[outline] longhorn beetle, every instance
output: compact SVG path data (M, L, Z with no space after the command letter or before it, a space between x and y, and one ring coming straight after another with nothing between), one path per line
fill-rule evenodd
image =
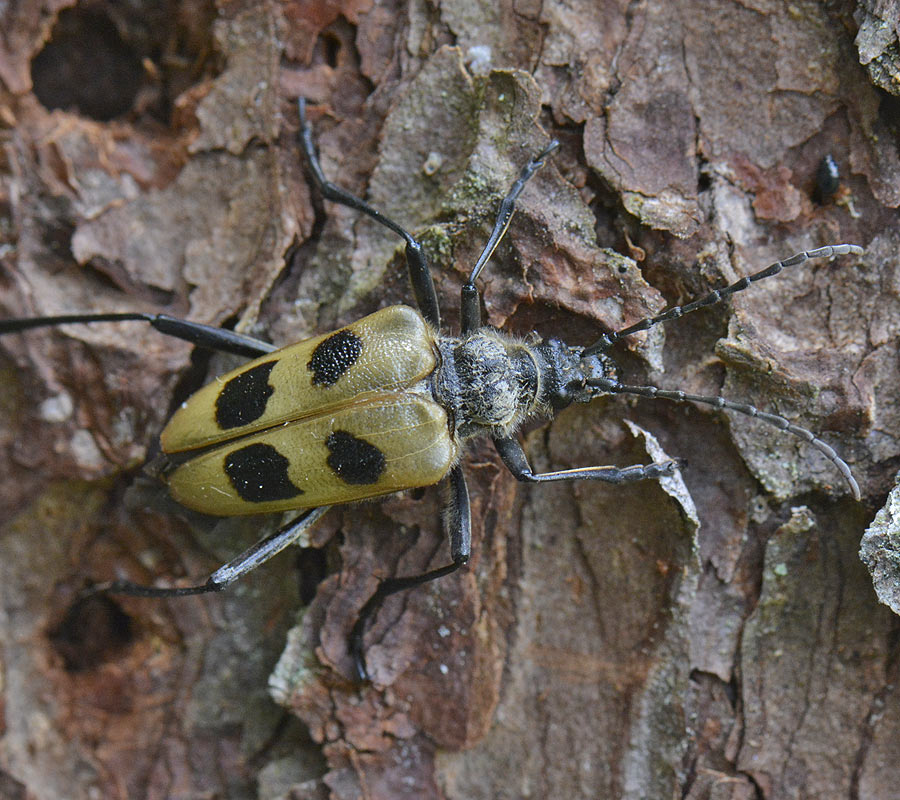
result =
M419 241L396 222L328 180L321 169L302 97L298 103L301 145L321 196L366 214L404 239L410 283L419 310L403 305L387 307L341 329L279 349L248 336L160 314L140 313L76 314L0 321L0 335L44 326L113 321L144 321L163 333L207 348L252 357L250 362L222 376L195 393L175 413L160 435L162 451L174 459L165 477L172 495L184 506L213 515L236 515L304 509L304 513L214 572L203 584L169 588L114 581L95 588L112 592L155 597L183 596L221 590L295 541L332 506L442 482L449 486L447 523L451 562L416 576L385 578L357 616L348 641L358 680L368 680L363 650L364 628L386 597L452 573L468 562L471 542L468 492L460 455L467 438L490 436L503 462L519 481L537 483L566 480L597 480L615 484L673 475L678 468L677 460L624 467L594 466L541 473L534 473L514 433L529 416L552 416L573 402L587 402L605 394L628 394L709 405L754 417L805 440L833 462L858 500L860 491L846 463L825 442L785 418L721 398L619 383L608 349L620 339L718 302L763 279L809 260L863 252L857 245L840 244L802 252L692 302L605 335L586 347L569 345L556 338L527 343L483 324L477 280L508 227L522 188L560 144L553 140L524 167L503 200L488 240L461 289L460 334L441 333L439 306L428 261Z

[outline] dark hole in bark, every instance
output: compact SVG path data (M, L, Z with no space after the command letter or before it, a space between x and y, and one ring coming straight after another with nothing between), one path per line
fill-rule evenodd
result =
M335 68L338 66L341 47L341 40L336 36L325 31L319 38L319 42L323 59L330 67Z
M107 121L123 114L130 109L141 83L142 67L140 58L122 39L112 21L102 12L74 8L61 12L48 42L32 61L32 77L35 94L47 109L73 109L84 115L100 121Z
M171 0L142 0L133 4L88 2L60 11L47 42L30 64L35 95L47 109L66 109L100 121L107 121L128 114L135 116L149 115L165 124L170 122L174 100L194 85L211 77L218 69L216 50L212 37L215 7L207 0L185 5Z
M50 642L62 658L66 669L71 672L78 672L94 668L114 658L126 648L133 639L132 620L112 599L104 595L97 594L87 596L75 601L68 609L59 625L49 633Z

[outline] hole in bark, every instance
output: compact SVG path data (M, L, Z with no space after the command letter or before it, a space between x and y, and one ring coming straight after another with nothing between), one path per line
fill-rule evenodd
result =
M900 98L886 92L879 92L880 97L879 110L879 117L893 133L896 136L900 130Z
M73 672L88 670L112 659L133 641L132 621L113 600L101 594L95 594L79 599L71 605L60 623L49 635L50 643L63 659L66 670Z
M107 121L129 110L140 86L142 71L141 60L122 39L111 20L104 13L75 8L66 10L60 14L49 41L32 62L32 77L35 94L47 109L76 109L79 113L101 121Z
M211 76L213 63L212 21L216 11L208 0L185 5L172 0L143 0L132 4L91 2L61 11L44 47L31 62L31 74L35 95L47 109L67 109L100 121L107 121L128 113L151 115L168 124L174 99L194 84Z
M319 42L323 59L328 66L335 68L338 66L341 47L341 42L339 38L333 34L326 32L319 36Z

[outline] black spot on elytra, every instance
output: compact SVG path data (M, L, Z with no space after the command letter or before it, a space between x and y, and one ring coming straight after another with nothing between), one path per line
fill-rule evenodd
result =
M315 349L307 366L309 370L313 372L312 384L329 387L335 384L339 379L358 359L362 351L362 339L351 331L343 330L337 332L320 343Z
M231 452L225 460L225 471L239 497L246 501L256 503L289 499L304 493L291 482L287 473L289 461L272 446L267 444L256 443Z
M345 431L338 430L330 434L326 442L330 453L326 463L345 483L353 485L366 485L376 483L385 469L385 458L383 453L375 446Z
M256 366L245 371L228 381L223 387L216 400L216 421L221 428L226 430L248 424L258 419L264 414L268 400L274 392L274 388L268 382L269 375L278 360L273 360Z

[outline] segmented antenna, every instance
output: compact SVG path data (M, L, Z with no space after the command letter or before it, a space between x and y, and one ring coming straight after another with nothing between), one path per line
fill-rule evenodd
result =
M467 283L473 284L507 231L515 209L515 202L525 185L538 170L544 165L546 158L560 148L560 141L553 140L528 163L522 169L519 176L502 202L491 234L470 273Z
M583 356L589 356L606 349L615 342L625 337L650 328L658 324L679 318L691 312L716 303L731 295L746 289L754 282L776 275L786 268L801 264L809 260L849 254L861 255L864 251L860 246L849 244L828 245L811 251L803 251L783 260L775 263L749 276L745 276L729 286L712 291L703 297L684 306L675 306L656 316L642 320L620 331L605 334L584 350Z
M733 411L758 419L776 428L790 433L807 442L825 455L839 471L849 486L855 500L860 500L860 489L848 466L827 443L819 439L808 430L792 423L783 417L762 411L751 405L733 402L718 396L709 396L689 394L679 390L666 390L653 386L626 385L609 378L592 378L587 381L588 385L612 394L630 394L652 398L660 398L678 402L693 402Z

